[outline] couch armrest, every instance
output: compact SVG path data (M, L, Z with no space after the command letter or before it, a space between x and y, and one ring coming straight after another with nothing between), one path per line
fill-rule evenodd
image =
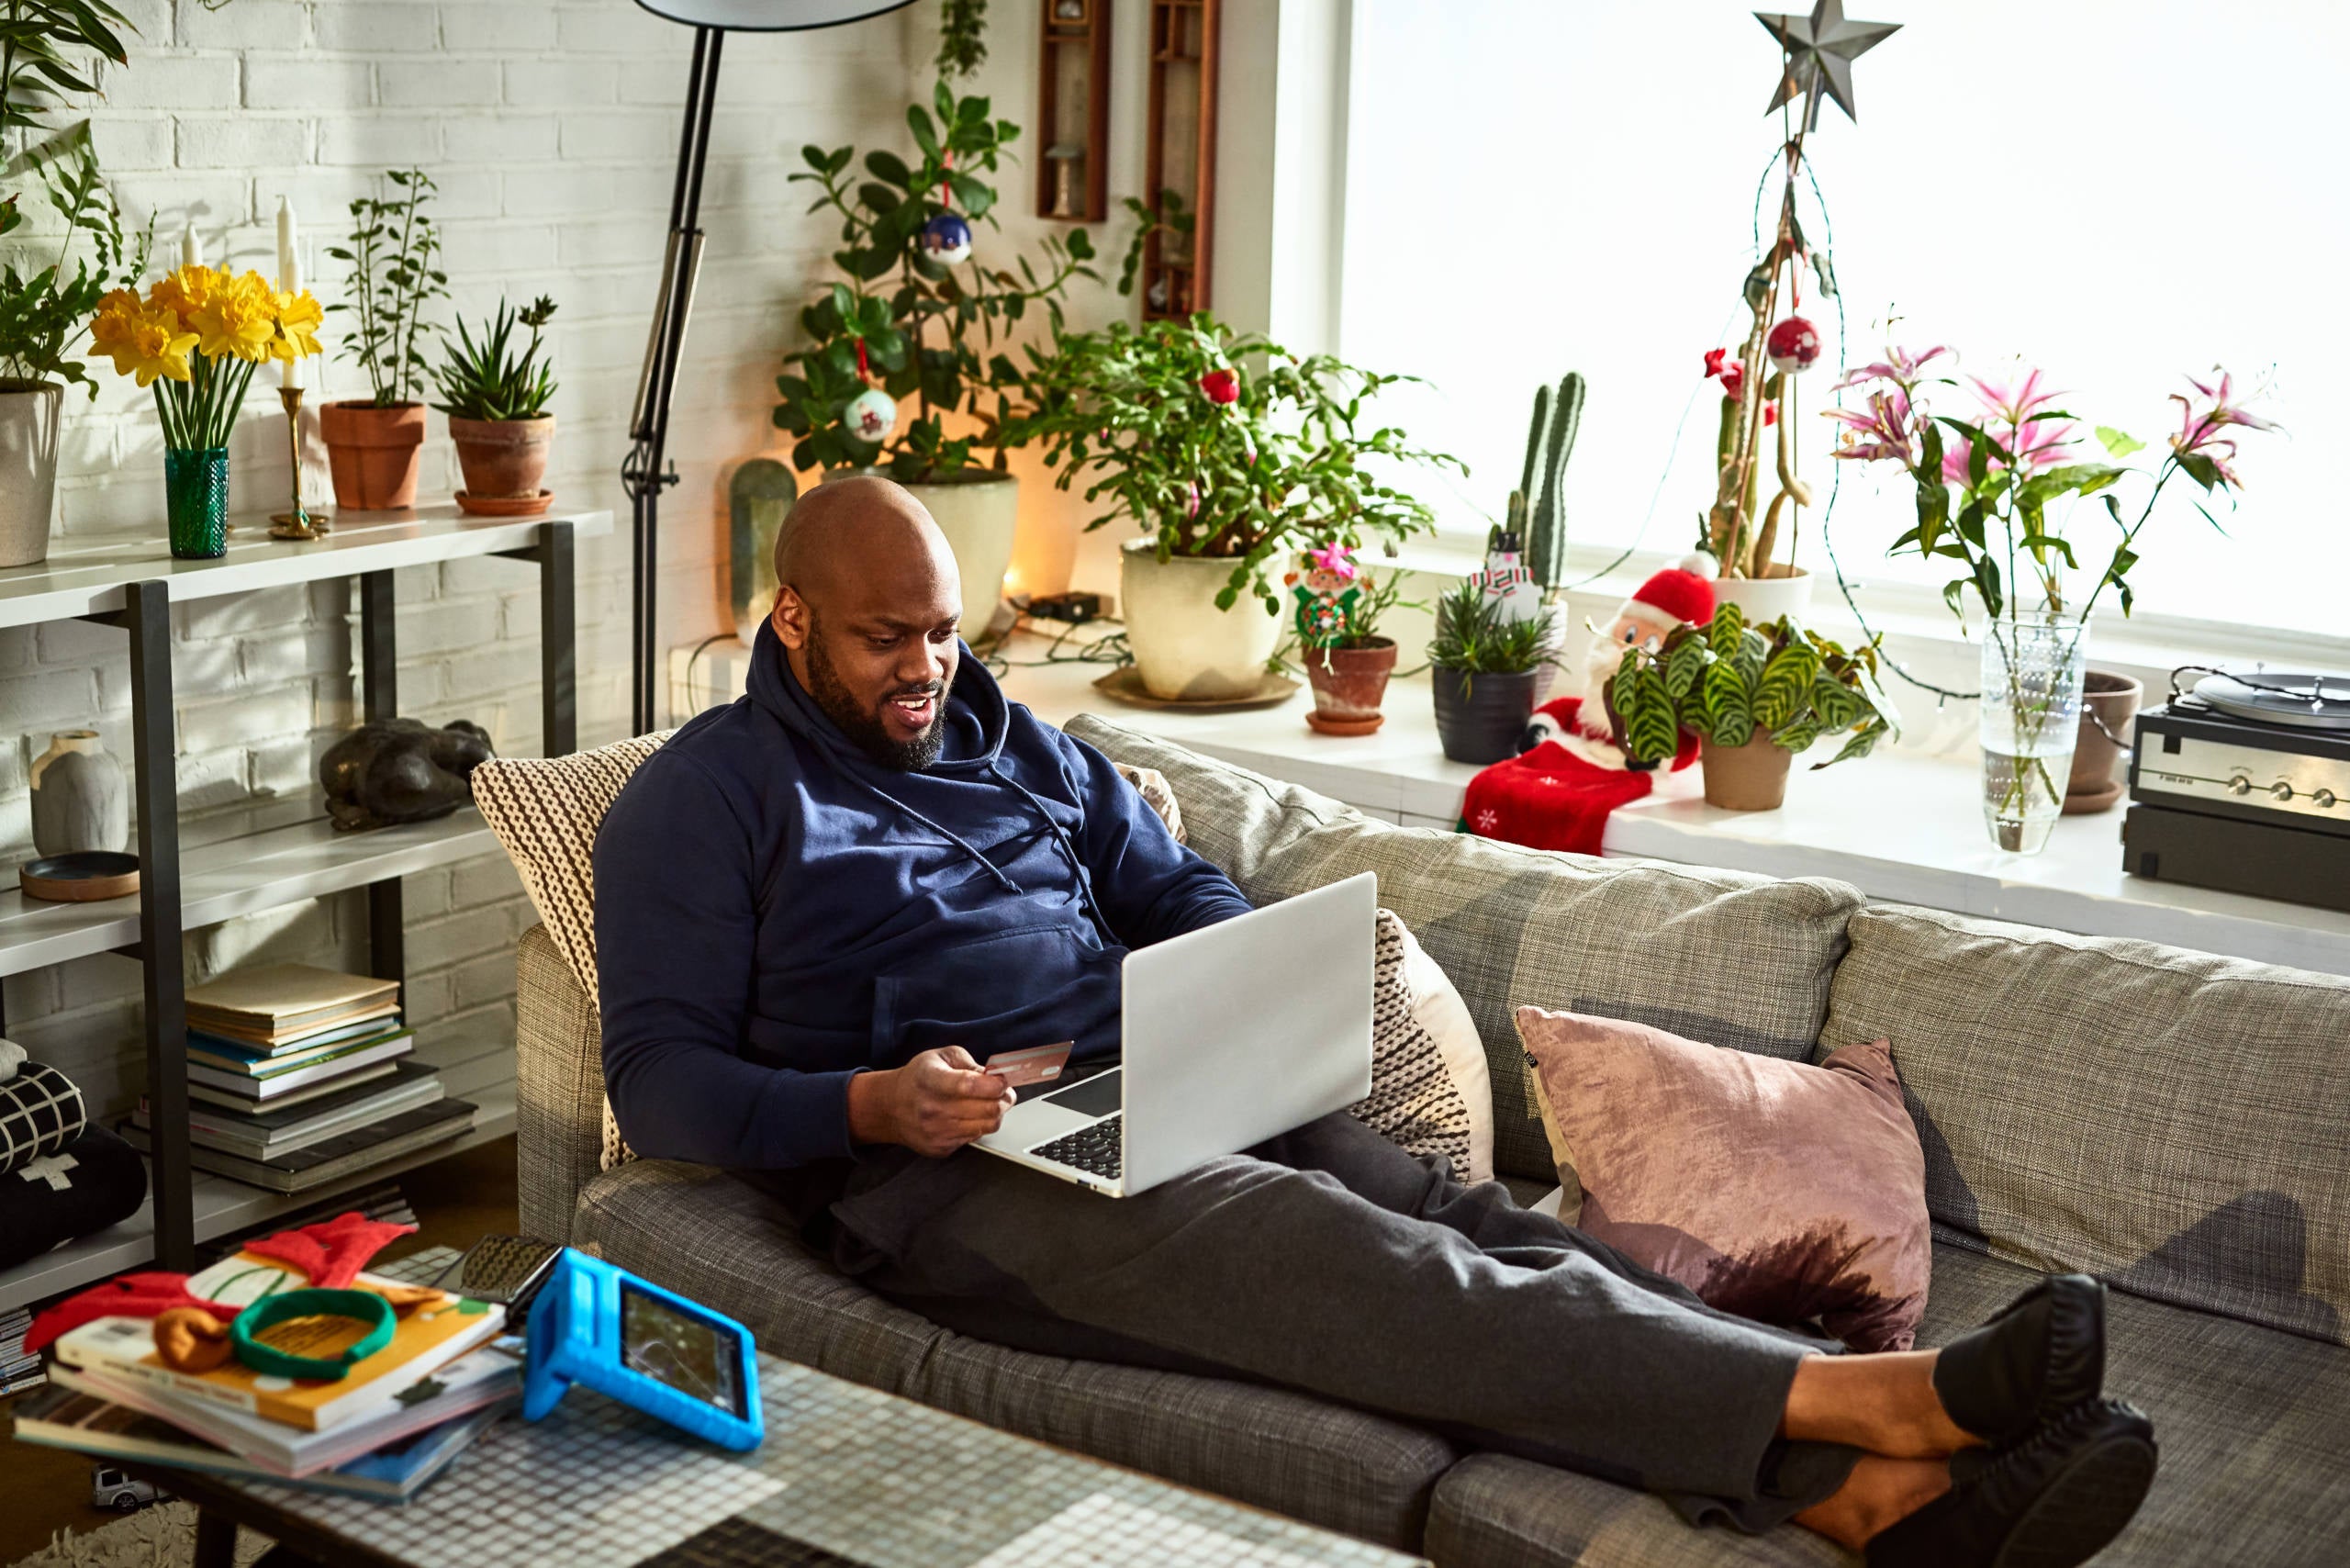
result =
M578 1193L601 1169L604 1087L600 1068L600 1020L597 1010L543 925L533 924L518 940L518 1191L520 1229L532 1238L567 1243Z

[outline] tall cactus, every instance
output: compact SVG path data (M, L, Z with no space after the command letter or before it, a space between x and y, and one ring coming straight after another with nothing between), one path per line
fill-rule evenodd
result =
M1538 389L1536 423L1529 434L1526 464L1528 568L1545 591L1559 588L1564 582L1567 542L1561 495L1564 468L1574 446L1585 397L1585 382L1580 373L1570 372L1561 379L1554 400L1547 388ZM1534 483L1538 445L1541 448L1542 469L1539 487Z

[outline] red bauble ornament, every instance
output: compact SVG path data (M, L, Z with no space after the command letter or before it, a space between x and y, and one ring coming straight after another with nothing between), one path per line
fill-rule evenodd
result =
M1804 317L1790 315L1774 326L1766 340L1766 351L1772 369L1785 374L1798 374L1810 368L1818 359L1821 350L1820 337L1816 327Z
M1240 393L1238 378L1235 371L1228 368L1220 368L1209 372L1200 378L1199 385L1210 401L1218 405L1229 405L1237 402Z

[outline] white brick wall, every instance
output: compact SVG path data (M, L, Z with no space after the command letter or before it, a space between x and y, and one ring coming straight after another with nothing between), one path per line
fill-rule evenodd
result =
M274 271L276 199L290 195L302 222L305 277L325 303L341 297L341 265L323 254L349 225L345 206L386 167L416 163L434 174L455 305L469 319L544 291L564 306L553 332L561 429L551 483L565 503L610 508L627 524L617 469L661 257L690 36L625 0L237 0L214 11L196 0L136 0L131 65L107 73L93 131L115 188L136 220L155 220L160 262L175 261L182 227L194 222L209 261ZM891 17L821 34L729 37L702 216L710 241L670 440L681 483L666 496L660 610L664 643L695 640L720 627L723 519L718 465L769 446L772 384L797 306L834 238L787 179L803 142L900 142L903 105L929 81L929 18ZM173 612L178 778L189 838L234 831L254 809L313 789L316 756L355 720L355 602L344 584L189 604ZM539 751L538 614L534 573L512 562L463 562L397 574L400 711L432 722L468 717L487 725L501 751ZM129 763L128 655L119 632L71 624L0 633L0 869L31 855L26 767L54 729L94 723ZM502 857L487 857L405 879L411 1015L427 1025L511 1017L512 940L532 917ZM126 1110L141 1087L137 967L108 955L6 980L7 1033L73 1075L104 1113ZM162 552L160 438L150 398L109 375L96 404L71 401L62 476L61 532L145 530ZM619 534L580 550L578 591L581 744L599 744L625 732L628 672L627 545ZM256 957L359 965L365 952L364 901L354 893L189 934L185 963L191 980ZM231 445L233 506L256 510L285 493L285 434L275 397L257 387ZM423 483L429 495L454 488L454 460L434 414ZM312 401L365 390L336 349ZM313 499L327 492L313 420L305 461Z

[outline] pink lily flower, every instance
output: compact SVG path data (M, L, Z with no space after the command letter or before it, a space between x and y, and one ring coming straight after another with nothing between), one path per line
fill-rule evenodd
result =
M1353 560L1351 548L1343 543L1334 543L1306 551L1307 559L1319 570L1329 572L1344 579L1354 580L1359 575L1359 569Z
M1830 391L1838 391L1873 380L1889 380L1906 393L1913 390L1921 378L1921 372L1928 364L1948 352L1947 345L1937 345L1915 355L1897 346L1887 346L1886 359L1846 370L1843 378L1831 386Z
M1910 422L1913 408L1906 392L1898 385L1872 393L1866 410L1830 408L1822 413L1845 426L1833 457L1856 460L1897 460L1908 465L1914 464Z
M2188 377L2189 385L2211 405L2202 409L2185 395L2174 394L2170 398L2182 405L2182 430L2168 439L2176 454L2198 456L2209 462L2220 483L2230 488L2242 488L2242 481L2232 465L2237 453L2237 442L2220 434L2230 426L2240 426L2255 431L2273 431L2280 428L2273 421L2254 413L2233 400L2232 377L2222 370L2216 387Z
M2020 386L1997 386L1972 375L1967 378L1985 408L2011 427L2028 426L2036 411L2053 402L2063 394L2039 390L2043 373L2037 369L2031 369Z
M2023 473L2029 476L2055 465L2076 437L2077 426L2070 420L2027 420L2019 428L1993 435L2014 453ZM1953 438L1943 455L1942 473L1946 481L1962 486L1968 484L1969 445ZM1996 455L1989 460L1988 472L1998 472L2009 465ZM2043 404L2055 395L2050 394L2039 399Z

